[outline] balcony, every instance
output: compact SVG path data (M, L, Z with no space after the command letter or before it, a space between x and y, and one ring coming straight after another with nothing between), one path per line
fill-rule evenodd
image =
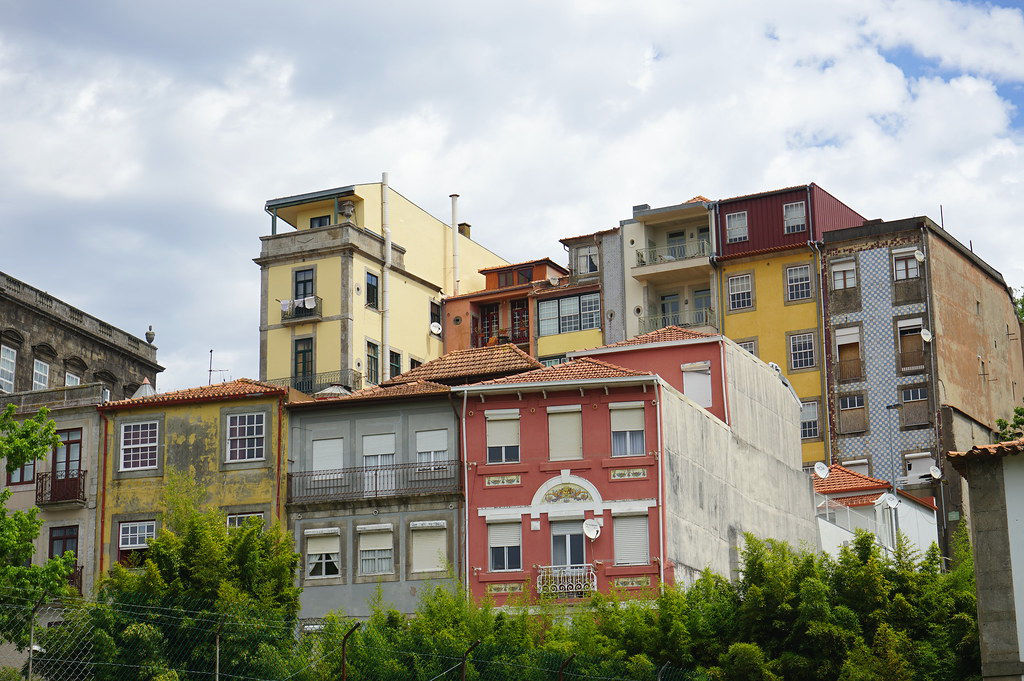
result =
M683 279L709 276L711 269L710 261L711 251L710 241L696 240L682 244L636 250L636 261L631 273L637 280L658 284L669 283Z
M286 325L313 322L322 320L322 299L318 296L309 296L301 299L282 301L281 316L281 323Z
M491 344L496 344L513 343L518 345L529 343L529 335L528 328L522 327L515 327L511 329L500 329L495 332L477 332L473 334L472 343L475 348L485 347Z
M309 503L351 500L358 500L434 494L458 493L460 465L457 460L429 463L412 463L302 472L289 474L288 503Z
M904 350L899 353L899 362L900 370L905 372L912 371L924 370L926 366L926 354L924 350Z
M900 410L900 424L901 428L905 428L919 426L925 426L930 424L930 409L928 400L915 400L902 403Z
M647 315L639 317L639 333L645 333L672 325L688 328L705 327L716 328L717 318L714 308L700 308L695 310L682 311L677 313Z
M863 407L849 409L841 409L839 413L839 434L850 434L864 432L868 430L867 409Z
M362 373L352 370L324 372L303 376L266 380L262 382L280 386L293 388L307 394L313 394L330 387L341 386L353 391L362 388Z
M558 598L586 598L597 590L597 578L593 567L589 564L585 565L538 566L537 591L539 595Z
M856 382L864 380L864 364L862 359L851 359L839 360L836 362L837 378L839 382Z
M52 472L36 473L36 505L41 507L49 505L66 504L77 504L82 505L86 504L85 481L87 471L79 470L66 474L56 474Z

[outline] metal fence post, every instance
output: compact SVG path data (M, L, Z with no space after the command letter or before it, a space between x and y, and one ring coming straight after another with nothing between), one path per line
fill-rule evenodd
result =
M467 649L463 656L462 661L460 667L460 677L461 681L465 681L466 677L466 666L469 654L482 642L478 639Z
M356 631L361 626L361 622L358 622L353 625L343 637L341 650L342 660L342 673L341 675L342 681L346 681L347 677L347 642L350 635Z
M571 662L575 658L576 654L573 654L562 663L559 668L557 677L559 681L563 681L563 676L564 670Z
M27 681L32 681L33 675L33 656L35 644L34 641L34 633L37 611L41 606L45 599L45 593L36 603L31 610L29 626L29 653L27 669Z

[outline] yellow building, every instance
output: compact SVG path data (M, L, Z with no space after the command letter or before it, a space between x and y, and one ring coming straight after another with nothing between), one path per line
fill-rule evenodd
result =
M257 515L266 523L282 520L286 496L288 414L284 404L309 398L294 390L245 379L225 383L111 402L100 405L103 434L97 501L97 574L101 574L115 562L130 560L132 554L144 551L161 526L164 489L173 470L186 475L206 492L205 505L225 512L229 528Z
M460 224L453 242L453 229L386 185L386 175L381 183L362 184L269 200L265 209L271 216L272 234L261 237L262 250L255 262L261 266L260 378L277 384L290 385L309 394L337 384L353 389L378 382L442 355L441 306L442 296L484 288L483 268L507 262L471 239L468 225Z

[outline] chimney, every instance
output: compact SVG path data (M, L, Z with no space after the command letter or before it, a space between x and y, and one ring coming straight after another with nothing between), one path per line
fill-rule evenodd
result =
M460 222L458 225L459 233L463 236L467 238L471 238L471 224L464 222Z

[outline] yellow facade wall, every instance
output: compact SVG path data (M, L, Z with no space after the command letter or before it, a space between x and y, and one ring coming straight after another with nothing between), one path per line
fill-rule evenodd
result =
M756 340L757 354L762 360L778 364L800 398L804 400L818 399L819 408L819 439L803 441L802 447L804 464L825 460L824 436L827 425L827 400L823 399L823 379L826 357L821 338L819 305L820 289L818 284L816 255L807 251L800 251L755 258L724 262L718 299L723 301L723 334L736 341ZM816 367L807 369L791 370L787 333L814 331ZM753 274L754 310L728 312L728 280L731 275ZM800 302L787 302L786 268L792 265L811 264L812 286L812 299Z
M172 471L185 474L189 480L196 482L205 494L203 507L231 512L263 511L266 522L282 522L287 491L286 485L288 414L277 396L272 397L160 406L102 413L106 421L105 470L99 472L102 481L97 508L99 516L96 541L98 570L105 571L116 561L118 552L117 534L119 521L156 518L159 526L164 507L164 493ZM159 469L144 472L143 477L124 477L120 471L120 428L125 423L154 420L159 422ZM226 410L235 412L264 412L265 422L264 456L263 461L227 462L227 443L224 437Z
M601 329L589 329L573 332L543 336L537 337L537 357L545 357L564 354L568 352L593 348L603 344L603 337Z

